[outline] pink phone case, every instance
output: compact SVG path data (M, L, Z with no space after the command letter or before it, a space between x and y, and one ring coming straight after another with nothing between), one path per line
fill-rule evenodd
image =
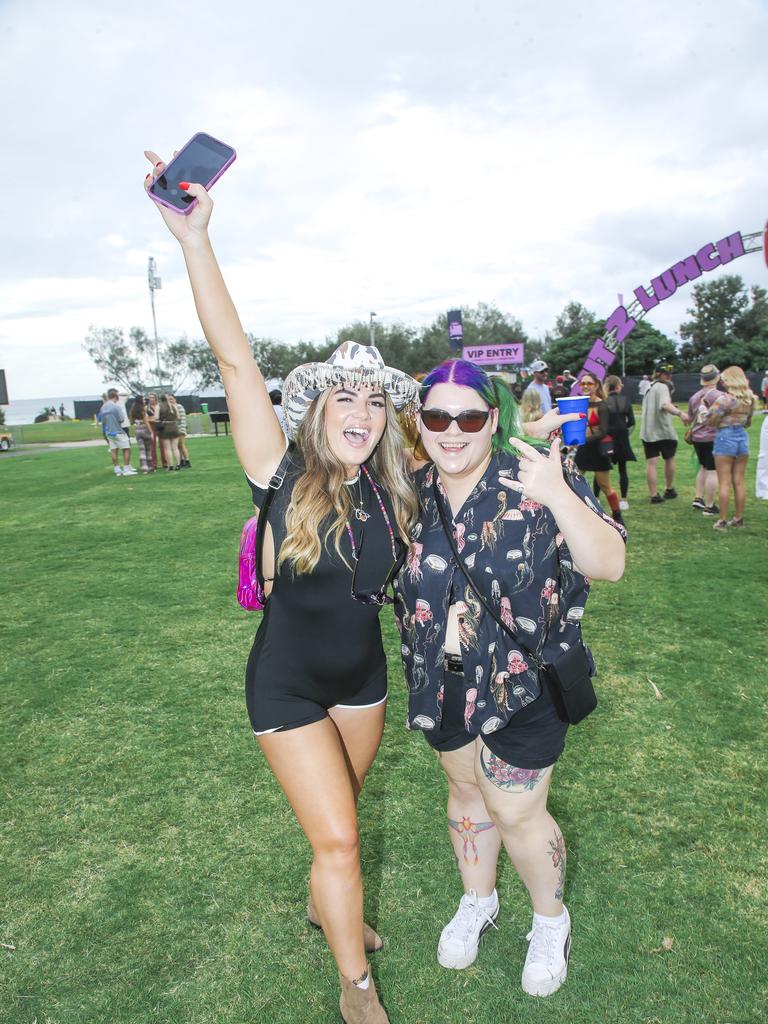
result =
M230 149L232 153L227 161L207 183L202 183L207 191L219 179L227 168L234 162L237 154L233 147L203 132L198 132L190 139L167 165L163 173L167 173L168 169L173 167L174 163L181 158L189 146L202 136ZM197 205L196 198L183 210L153 193L149 187L148 194L153 201L170 209L182 215L188 215Z

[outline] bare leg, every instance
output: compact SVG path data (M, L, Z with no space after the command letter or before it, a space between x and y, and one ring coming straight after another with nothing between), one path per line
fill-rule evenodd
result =
M566 863L565 843L559 827L547 810L547 799L553 767L536 770L514 768L498 758L479 740L476 751L475 776L486 805L501 834L505 848L529 893L535 913L554 918L562 913Z
M735 511L734 515L737 520L743 517L746 499L745 472L748 459L748 456L739 456L734 460L733 473L733 484L735 499Z
M702 466L700 466L695 479L695 497L704 501L706 505L711 505L711 502L707 502L705 496L705 484L708 471Z
M664 460L664 466L666 489L673 489L676 467L676 459L674 455L673 457Z
M489 897L495 889L498 858L501 846L501 836L488 811L476 781L474 767L476 755L475 741L457 750L437 754L448 779L449 789L447 808L449 836L461 877L465 894L474 889L480 898Z
M704 502L710 508L714 503L718 483L716 470L705 470L704 491Z
M367 963L363 942L363 899L354 786L351 781L348 762L337 726L329 717L319 722L296 729L259 736L259 742L272 770L280 783L313 849L311 881L313 895L323 929L341 974L349 980L365 974Z
M716 455L715 459L718 482L719 494L720 519L725 521L728 517L728 510L733 473L733 468L734 458L730 456Z
M652 498L658 494L657 484L657 464L658 456L646 459L646 477L649 493Z

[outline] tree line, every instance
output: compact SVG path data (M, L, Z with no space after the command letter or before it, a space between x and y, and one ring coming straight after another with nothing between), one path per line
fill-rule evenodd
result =
M720 367L735 364L756 372L768 368L768 293L757 285L748 291L740 276L728 275L693 286L689 318L680 326L681 347L646 320L640 321L627 339L624 354L625 374L632 376L650 372L658 360L671 361L679 371L697 372L704 363L713 362ZM185 388L200 392L221 382L219 370L210 348L204 340L153 341L141 327L131 327L127 337L121 328L91 326L83 346L108 381L136 394L161 385L176 392ZM345 325L321 342L301 341L293 344L247 334L254 356L266 378L283 378L296 366L309 361L324 361L340 343L349 340L368 345L372 336L386 363L412 374L423 373L456 353L449 343L447 314L441 314L425 328L399 322L370 324L361 320ZM576 374L596 338L602 335L604 322L579 302L569 302L555 321L554 328L538 339L529 336L518 318L489 302L462 309L464 345L524 343L526 363L543 357L554 374L567 368Z

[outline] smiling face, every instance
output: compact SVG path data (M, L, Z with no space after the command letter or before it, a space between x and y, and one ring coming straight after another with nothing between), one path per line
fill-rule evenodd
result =
M356 473L360 465L370 457L382 437L386 424L386 395L379 389L338 385L332 389L325 406L325 429L327 442L332 452L345 466L350 477Z
M457 421L451 421L446 429L439 431L431 431L426 428L419 413L418 419L421 441L429 457L436 464L442 478L461 479L480 478L491 455L491 441L497 425L498 410L490 407L473 388L451 383L438 383L430 389L424 404L424 410L440 409L454 416L469 410L491 412L483 428L475 433L462 431Z

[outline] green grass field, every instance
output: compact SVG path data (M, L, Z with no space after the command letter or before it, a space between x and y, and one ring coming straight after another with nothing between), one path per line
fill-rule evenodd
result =
M304 920L308 847L251 736L242 694L244 663L258 620L235 603L237 544L250 499L228 438L192 440L192 472L117 480L102 449L25 452L0 460L2 783L0 887L0 1018L3 1024L219 1024L338 1022L336 973L322 937ZM595 584L584 628L598 660L600 709L571 733L553 783L551 805L570 848L566 899L575 924L569 983L549 1000L533 1000L518 988L530 913L526 895L507 861L502 863L500 929L486 937L477 964L463 972L446 972L435 962L436 937L454 910L461 891L444 824L445 784L423 739L404 730L405 696L396 635L387 608L382 616L392 672L385 741L361 800L367 915L387 940L372 965L393 1024L603 1024L744 1024L764 1021L766 1005L766 769L768 504L754 499L755 424L745 531L717 534L710 520L691 510L693 472L682 444L678 472L679 501L649 507L640 462L630 488L628 568L621 584Z

